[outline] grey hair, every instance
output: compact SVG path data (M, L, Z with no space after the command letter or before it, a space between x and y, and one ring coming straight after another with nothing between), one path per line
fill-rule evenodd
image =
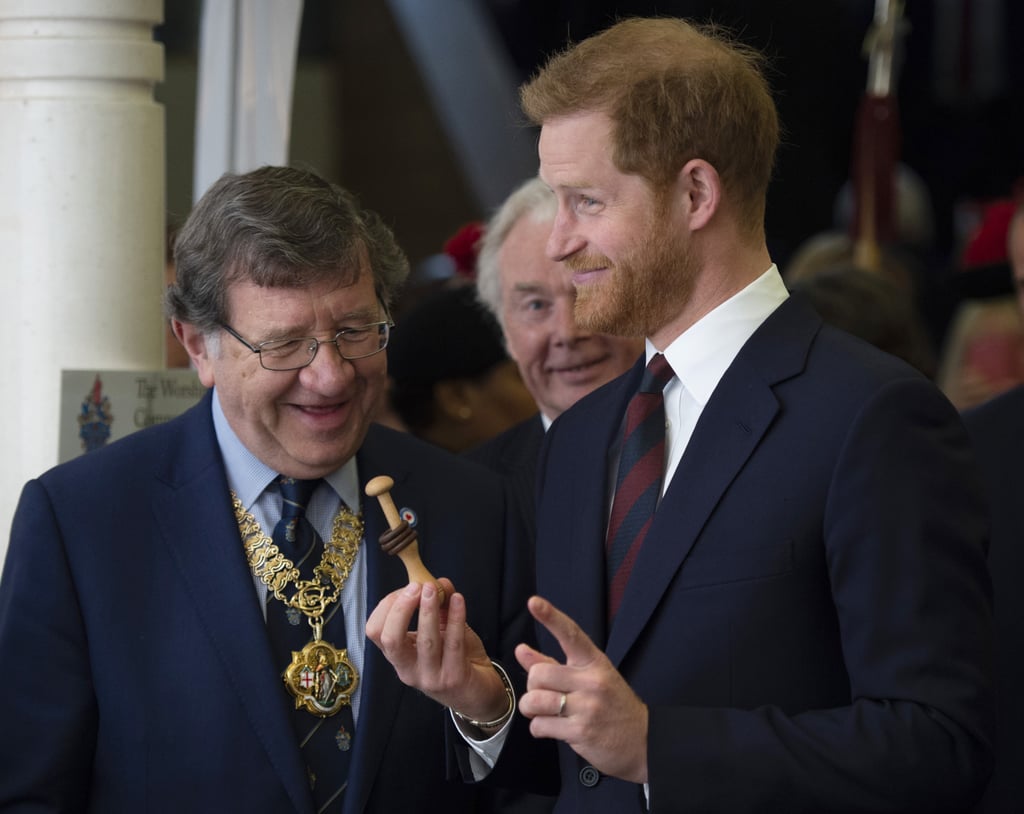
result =
M227 320L227 292L233 283L247 280L259 286L295 288L326 280L335 280L341 285L354 284L365 265L371 270L377 295L388 314L408 274L409 263L390 230L376 214L362 208L351 193L313 173L295 168L266 166L244 174L226 173L208 189L193 209L175 240L176 279L164 296L165 315L194 325L208 335Z
M512 229L527 214L537 222L553 221L557 213L557 201L552 191L540 178L534 177L521 184L503 203L491 218L485 227L477 262L476 286L478 299L496 318L503 328L500 270L498 259L499 252Z

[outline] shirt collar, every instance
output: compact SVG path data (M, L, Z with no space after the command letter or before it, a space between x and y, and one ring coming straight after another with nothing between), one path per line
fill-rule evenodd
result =
M215 387L212 400L212 415L217 440L224 462L229 487L238 497L244 507L249 510L267 487L279 473L259 460L241 441L231 427L219 402L219 393ZM324 480L329 483L337 495L354 511L361 505L356 461L354 456L335 471L325 476Z
M692 396L701 406L705 405L727 369L748 339L764 321L789 295L776 265L772 264L763 274L703 317L673 341L664 352L676 376ZM646 346L646 359L650 360L657 350L648 339Z

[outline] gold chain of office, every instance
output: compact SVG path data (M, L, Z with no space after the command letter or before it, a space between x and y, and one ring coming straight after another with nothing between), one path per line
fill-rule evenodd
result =
M264 584L275 598L306 617L312 629L312 640L300 651L293 651L292 661L283 673L284 682L295 699L296 708L304 706L310 713L323 717L334 714L343 706L349 703L358 683L358 674L348 658L346 649L338 649L322 639L324 614L328 606L337 601L353 566L365 530L361 514L354 514L342 503L334 519L331 537L324 547L320 562L315 566L312 579L302 580L299 569L280 550L265 533L250 511L246 511L236 494L231 491L232 504L248 563L255 577ZM288 597L285 592L294 583L294 592Z

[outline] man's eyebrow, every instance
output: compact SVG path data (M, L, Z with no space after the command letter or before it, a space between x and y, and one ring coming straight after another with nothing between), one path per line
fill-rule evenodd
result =
M367 312L352 313L341 317L339 321L344 322L362 321L363 324L381 321L379 313L369 311Z
M342 315L335 320L336 324L347 322L351 323L359 320L359 324L365 324L382 321L386 318L380 313L385 310L382 305L370 306L360 310L351 311Z
M357 327L368 324L384 321L384 317L380 316L379 309L372 308L362 311L350 312L332 320L336 330L347 327ZM304 328L272 326L267 329L274 339L294 337L303 338L313 335L314 331Z

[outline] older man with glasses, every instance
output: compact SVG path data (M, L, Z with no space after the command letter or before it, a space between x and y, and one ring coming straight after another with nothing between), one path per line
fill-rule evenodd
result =
M306 171L266 166L251 173L221 177L199 201L176 241L177 280L166 292L166 313L208 392L200 404L179 418L53 469L26 485L17 511L0 593L0 767L0 811L14 805L49 811L431 812L476 810L476 787L447 779L444 710L404 684L364 636L367 609L408 581L402 562L377 545L389 525L377 500L364 496L368 480L387 474L404 521L416 529L422 556L448 595L450 620L473 625L497 660L512 665L511 647L525 632L524 601L531 572L515 540L518 530L497 476L371 421L385 386L391 305L409 267L389 230L344 190ZM497 689L509 682L498 666L489 677Z

